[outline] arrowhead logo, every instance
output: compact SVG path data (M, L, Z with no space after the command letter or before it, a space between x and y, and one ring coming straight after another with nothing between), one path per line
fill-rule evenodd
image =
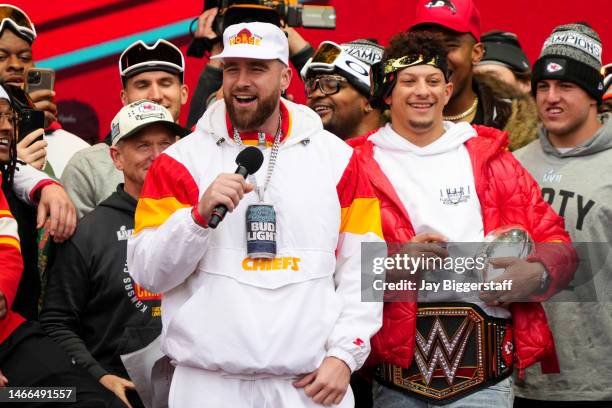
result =
M363 348L365 347L365 343L362 339L358 338L356 338L353 342L353 344L357 345L358 347Z
M564 69L564 67L563 66L559 64L554 62L550 62L546 67L547 72L552 73L558 72Z
M452 14L456 14L456 9L453 3L449 0L433 0L428 2L425 6L427 8L445 8L449 9L452 13Z

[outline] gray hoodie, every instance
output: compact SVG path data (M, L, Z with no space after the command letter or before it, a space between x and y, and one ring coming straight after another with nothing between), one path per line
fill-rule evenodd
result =
M102 201L110 196L116 189L118 184L124 182L124 177L122 172L116 169L110 155L110 147L104 143L98 143L74 154L64 169L61 180L63 185L76 207L78 219L94 210Z
M564 401L589 400L612 400L612 259L611 255L612 230L612 121L608 115L601 116L603 125L590 140L564 153L560 153L549 141L545 129L540 129L539 138L515 153L516 157L533 176L541 187L543 196L565 220L565 225L577 247L580 259L579 267L569 289L561 292L544 304L554 337L561 370L560 374L542 375L538 366L532 367L526 371L524 384L519 383L515 388L516 394L525 398Z

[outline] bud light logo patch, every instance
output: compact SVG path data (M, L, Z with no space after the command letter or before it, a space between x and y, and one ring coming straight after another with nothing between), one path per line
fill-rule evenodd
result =
M247 208L246 217L247 247L247 253L250 258L274 258L276 254L276 214L273 206L261 204L262 205L252 205Z

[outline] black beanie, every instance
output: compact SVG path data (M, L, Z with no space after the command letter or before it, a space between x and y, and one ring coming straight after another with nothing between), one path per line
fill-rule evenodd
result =
M558 79L573 82L582 88L594 99L600 104L602 99L604 89L601 71L602 44L598 34L588 26L580 23L557 26L545 42L539 59L535 62L532 77L532 92L535 96L538 81L545 79Z

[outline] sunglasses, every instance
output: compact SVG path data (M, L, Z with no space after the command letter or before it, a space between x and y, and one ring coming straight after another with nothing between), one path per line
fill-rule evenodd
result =
M160 38L154 45L149 46L140 40L129 46L121 55L119 59L119 67L121 76L125 77L131 73L145 71L149 67L165 67L181 74L181 78L184 71L184 59L180 50L173 44Z
M305 81L305 89L306 95L309 99L318 87L322 94L328 96L333 95L339 92L341 88L341 84L348 82L345 78L338 76L333 76L321 76L310 78Z
M20 35L26 38L31 44L37 36L35 28L29 17L20 9L14 6L6 4L0 4L0 33L5 29L5 25L8 25Z

